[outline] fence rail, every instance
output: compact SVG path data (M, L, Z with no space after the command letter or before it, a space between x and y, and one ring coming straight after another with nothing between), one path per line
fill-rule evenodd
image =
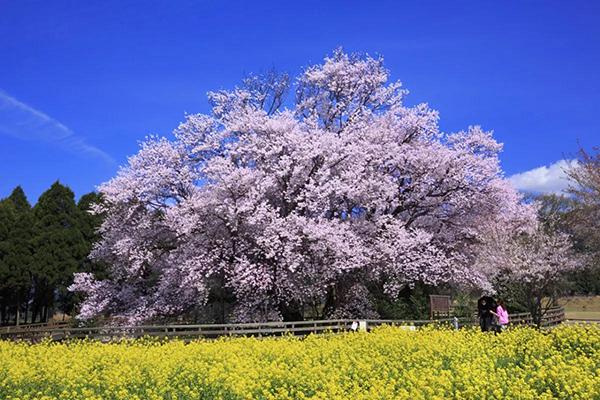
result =
M91 338L105 341L122 338L135 338L147 336L165 338L177 337L183 339L206 338L213 338L225 336L275 336L287 334L298 335L305 335L313 333L336 332L348 331L352 329L352 324L358 321L347 319L283 322L270 322L231 324L209 324L189 325L185 324L125 326L79 327L68 326L64 324L57 325L39 324L35 326L22 326L6 327L0 330L0 339L5 339L37 341L47 338L53 340L60 340L80 338ZM434 320L362 320L362 330L369 330L382 325L411 326L416 327L433 324L448 325L458 327L474 326L478 324L475 318L445 318ZM549 327L559 324L565 320L563 307L549 310L543 317L541 327ZM532 325L531 315L527 313L511 314L511 325Z
M569 318L564 321L564 323L569 324L600 324L600 319L580 318Z
M72 326L72 323L63 321L59 322L36 323L30 324L14 325L4 326L0 327L0 334L10 333L16 331L20 332L25 331L33 331L42 330L55 329Z

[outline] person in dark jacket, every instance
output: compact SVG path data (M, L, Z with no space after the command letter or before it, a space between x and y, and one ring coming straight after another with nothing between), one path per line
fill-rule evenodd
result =
M497 306L496 301L490 296L482 296L478 301L477 305L478 307L478 315L480 326L482 332L486 332L492 330L493 326L493 319L494 317L492 311L496 310Z

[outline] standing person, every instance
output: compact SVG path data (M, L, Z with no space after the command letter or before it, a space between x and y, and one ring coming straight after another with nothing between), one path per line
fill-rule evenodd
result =
M494 300L491 296L482 296L478 301L478 314L480 326L482 332L487 332L492 328L494 315L490 312L496 308L496 304Z
M504 303L501 299L497 301L497 306L495 311L489 311L496 317L498 321L497 327L497 332L501 332L501 331L505 330L509 322L509 316Z

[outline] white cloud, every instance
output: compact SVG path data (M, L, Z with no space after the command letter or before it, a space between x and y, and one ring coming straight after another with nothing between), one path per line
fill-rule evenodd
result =
M565 171L570 168L577 165L577 160L566 160L562 159L548 166L543 166L510 176L509 179L514 186L519 190L528 192L539 193L559 193L568 188L569 182Z
M12 97L0 89L0 133L12 136L22 140L35 141L41 141L55 144L68 151L75 153L89 155L98 158L111 165L115 164L115 160L105 152L94 146L86 143L85 139L77 135L68 127L44 113Z

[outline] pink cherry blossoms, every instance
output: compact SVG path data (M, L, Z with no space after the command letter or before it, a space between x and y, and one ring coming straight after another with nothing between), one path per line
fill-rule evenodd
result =
M399 82L390 82L382 59L343 53L338 49L321 64L309 67L294 83L295 101L282 101L290 80L285 76L252 77L241 88L209 94L213 115L191 115L174 131L174 139L149 137L116 177L101 186L107 218L101 229L102 237L90 257L110 264L110 278L100 282L88 274L78 274L71 289L86 295L79 318L85 319L108 315L132 324L156 318L168 318L200 309L217 293L226 292L233 300L233 306L224 319L240 321L294 319L306 308L322 309L326 315L373 315L366 285L379 285L392 298L404 287L421 281L433 285L444 283L488 287L490 275L474 261L481 250L482 240L491 225L510 231L533 224L535 213L504 179L497 156L502 146L478 126L451 135L438 131L438 113L424 104L408 107L402 102L407 94Z

